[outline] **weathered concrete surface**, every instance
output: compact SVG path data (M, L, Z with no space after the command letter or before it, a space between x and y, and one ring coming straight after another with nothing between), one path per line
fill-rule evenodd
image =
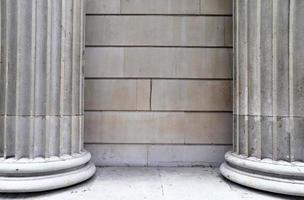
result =
M144 199L151 200L221 200L225 199L230 200L277 200L292 199L296 200L301 198L293 198L289 196L282 196L271 193L263 192L243 187L223 179L219 174L218 169L206 168L98 168L97 173L94 178L82 184L68 188L46 193L39 193L23 195L22 194L8 195L0 195L1 200L7 199L55 200L61 199L68 200L98 200L102 199L113 200L142 200Z

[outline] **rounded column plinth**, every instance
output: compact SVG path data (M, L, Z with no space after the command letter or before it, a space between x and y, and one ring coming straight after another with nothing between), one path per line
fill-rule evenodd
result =
M253 188L270 192L278 193L282 194L300 196L304 196L304 162L292 162L292 163L284 161L274 161L270 159L258 159L254 157L248 157L240 155L231 152L227 152L225 156L226 162L220 166L220 170L223 176L230 180L239 184Z
M88 152L84 152L80 154L68 155L57 157L51 157L47 159L42 158L28 159L22 159L16 160L15 158L5 159L0 159L0 192L5 193L35 192L57 189L73 185L86 180L93 176L96 170L95 166L90 161L92 155Z

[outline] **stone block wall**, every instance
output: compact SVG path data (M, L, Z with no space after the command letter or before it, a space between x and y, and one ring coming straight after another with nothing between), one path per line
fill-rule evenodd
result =
M86 147L93 155L93 159L97 165L110 166L174 166L217 165L223 161L224 153L231 148L232 136L232 0L87 0L86 34L85 97L85 137Z

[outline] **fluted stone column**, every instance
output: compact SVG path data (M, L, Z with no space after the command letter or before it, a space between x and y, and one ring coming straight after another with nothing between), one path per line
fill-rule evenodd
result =
M234 112L234 147L233 152L228 152L225 157L226 162L221 167L222 174L227 178L240 184L258 189L279 193L304 196L304 23L304 0L235 0L234 5Z
M95 166L89 162L91 157L90 153L84 150L83 145L83 52L84 38L83 34L84 14L84 0L1 0L1 51L0 80L0 192L28 192L54 189L76 184L89 178L95 173Z

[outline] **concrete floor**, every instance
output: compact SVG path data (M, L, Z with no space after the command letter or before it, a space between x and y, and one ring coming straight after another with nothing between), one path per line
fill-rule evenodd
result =
M27 199L34 200L38 199L57 200L80 200L84 199L91 200L180 200L231 200L246 199L263 200L286 199L304 199L304 198L284 196L250 189L240 186L224 179L219 173L218 169L196 167L194 168L118 168L98 168L96 175L90 180L79 185L59 190L48 192L29 194L0 194L0 199Z

